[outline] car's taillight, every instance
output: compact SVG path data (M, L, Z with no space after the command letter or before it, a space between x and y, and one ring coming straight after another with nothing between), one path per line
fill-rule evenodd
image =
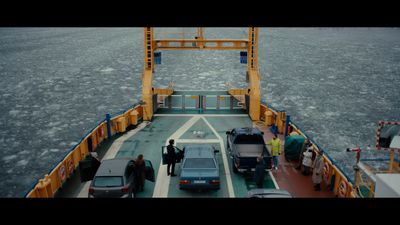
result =
M129 187L128 186L124 186L123 188L122 186L121 192L126 193L130 192L129 191Z
M180 180L180 184L190 184L191 183L190 180Z
M210 180L209 183L212 184L220 184L220 180Z
M94 188L92 187L89 188L89 193L92 194L94 193Z

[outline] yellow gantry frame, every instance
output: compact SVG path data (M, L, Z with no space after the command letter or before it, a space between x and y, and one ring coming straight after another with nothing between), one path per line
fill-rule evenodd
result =
M244 39L204 39L204 28L197 28L197 37L194 39L171 39L155 40L153 28L147 26L144 30L144 71L142 75L142 99L145 104L143 106L143 120L151 120L153 113L153 99L154 89L152 85L152 75L154 71L154 51L158 49L161 50L247 50L248 63L247 74L249 78L249 86L246 91L246 95L250 95L250 101L249 114L252 120L260 120L260 76L258 68L258 28L253 27L249 28L249 36L248 40Z

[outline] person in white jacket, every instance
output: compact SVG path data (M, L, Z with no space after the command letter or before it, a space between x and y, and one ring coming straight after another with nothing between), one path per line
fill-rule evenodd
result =
M312 154L313 150L311 145L307 150L307 151L302 154L304 155L302 163L304 168L303 175L308 176L310 173L311 168L312 164Z
M314 167L313 171L312 180L314 184L314 187L315 191L320 191L321 189L320 184L322 180L322 174L324 166L323 153L323 151L320 151L316 158L314 162Z

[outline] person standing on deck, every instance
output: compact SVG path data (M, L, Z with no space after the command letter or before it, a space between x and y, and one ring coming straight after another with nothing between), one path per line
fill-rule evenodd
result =
M322 174L324 166L323 153L323 151L320 151L318 155L316 157L314 164L314 166L312 178L314 185L315 192L316 191L320 191L321 189L320 184L322 180Z
M257 158L257 164L255 170L254 176L254 180L258 188L263 188L264 177L265 167L264 161L262 156L261 156Z
M137 180L137 191L142 191L144 190L145 176L145 171L146 169L143 155L141 154L140 154L135 161L135 172Z
M307 149L307 151L303 153L304 157L302 163L304 168L303 175L308 176L310 174L310 170L312 165L312 158L313 152L312 154L313 150L311 146Z
M298 164L296 168L294 169L298 170L301 170L303 158L304 156L303 154L311 144L308 139L306 139L303 144L302 148L300 152Z
M176 160L176 156L174 144L174 140L172 139L170 140L169 141L169 145L167 147L167 175L170 176L177 176L174 173L175 166ZM172 166L172 168L170 167ZM171 171L170 169L171 168Z
M279 158L280 153L281 155L281 142L279 138L278 138L276 134L275 133L273 139L268 142L267 145L271 145L271 152L273 160L273 162L275 170L279 169L278 168Z

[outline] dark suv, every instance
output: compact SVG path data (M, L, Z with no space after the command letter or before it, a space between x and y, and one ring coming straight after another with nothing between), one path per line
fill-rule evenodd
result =
M88 198L131 198L135 197L137 179L135 175L135 171L134 160L127 158L116 158L102 161L102 162L93 179L90 185L89 189ZM154 174L154 170L150 161L145 159L146 169L146 179L154 182L155 179Z

